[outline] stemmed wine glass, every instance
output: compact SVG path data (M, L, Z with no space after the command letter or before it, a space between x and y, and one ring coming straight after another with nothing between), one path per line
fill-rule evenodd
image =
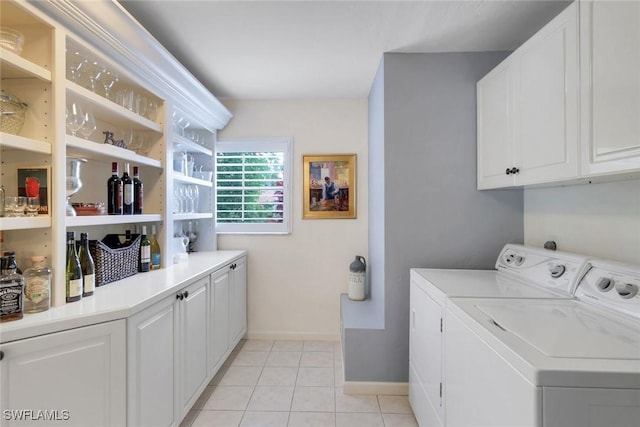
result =
M197 185L191 185L187 186L187 195L190 201L190 213L194 213L198 212L198 206L199 190Z
M180 117L176 122L177 127L180 131L179 135L184 136L185 134L185 129L190 125L190 121L184 117Z
M91 111L84 111L84 122L80 129L79 128L79 133L87 140L93 133L96 130L97 126L94 115Z
M185 213L189 212L189 208L188 206L189 202L189 198L187 192L186 186L184 185L180 185L178 191L179 197L181 201L181 206L180 211L181 213Z
M88 77L90 81L90 88L92 92L95 92L95 83L100 77L104 69L97 61L87 61L85 65L86 72Z
M103 68L99 79L104 87L105 93L105 98L110 100L110 91L119 80L119 76L114 72Z
M66 117L66 125L72 136L75 136L76 132L84 125L85 118L81 107L79 103L73 102L70 107L69 112Z
M80 52L76 51L67 51L66 59L71 81L76 82L79 72L83 67L86 62L86 60Z

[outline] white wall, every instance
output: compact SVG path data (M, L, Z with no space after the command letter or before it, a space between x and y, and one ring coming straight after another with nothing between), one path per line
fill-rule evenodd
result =
M228 126L219 133L219 139L251 137L293 137L293 232L289 235L218 235L218 249L247 249L248 255L248 337L298 337L338 339L340 332L340 294L347 292L347 279L348 267L355 255L367 256L367 201L367 99L352 100L278 100L272 101L222 100L234 115ZM323 220L302 220L302 155L307 154L336 154L357 153L357 219Z
M550 188L525 190L524 209L525 244L540 246L547 240L555 240L560 250L580 253L596 257L601 257L619 261L640 264L640 180L624 181Z

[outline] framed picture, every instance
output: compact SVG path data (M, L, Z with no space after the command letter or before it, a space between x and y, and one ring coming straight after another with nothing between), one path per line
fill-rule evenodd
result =
M51 181L50 166L19 166L17 169L17 180L18 196L34 197L39 196L40 200L40 206L38 211L39 215L48 215L49 197L48 186Z
M356 154L344 154L342 155L303 155L303 179L304 183L303 206L303 219L356 219Z

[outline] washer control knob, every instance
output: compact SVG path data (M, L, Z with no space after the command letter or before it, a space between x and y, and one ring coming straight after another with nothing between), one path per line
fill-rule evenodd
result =
M599 290L603 292L606 292L612 289L614 285L614 281L609 278L603 277L602 277L597 281L596 285Z
M628 299L632 298L638 294L638 285L633 284L629 283L620 283L615 286L616 290L621 297L627 299Z
M565 265L559 264L555 264L551 266L549 270L552 278L558 278L560 277L565 273L566 269Z
M525 258L523 256L519 256L519 255L515 257L515 264L518 266L522 265L524 262Z

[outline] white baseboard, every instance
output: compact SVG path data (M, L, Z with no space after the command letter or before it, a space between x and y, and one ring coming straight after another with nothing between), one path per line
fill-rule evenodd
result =
M283 332L248 332L244 339L265 340L303 340L326 341L340 341L340 334L306 334Z
M358 395L356 394L375 395L401 395L403 396L408 395L409 384L405 382L401 383L385 382L370 382L344 381L344 393Z

